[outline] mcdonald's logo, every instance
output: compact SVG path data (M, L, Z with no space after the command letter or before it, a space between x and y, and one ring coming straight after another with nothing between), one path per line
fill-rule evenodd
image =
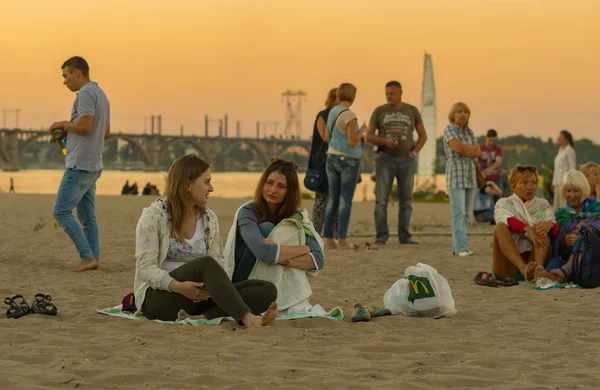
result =
M420 283L423 289L425 294L429 294L429 290L423 281L419 280L413 281L414 280L409 280L410 285L411 283L412 290L414 290L416 294L420 294L419 293L418 283Z
M414 302L415 300L433 297L435 297L435 293L427 277L421 277L414 275L408 275L407 279L409 283L409 301Z

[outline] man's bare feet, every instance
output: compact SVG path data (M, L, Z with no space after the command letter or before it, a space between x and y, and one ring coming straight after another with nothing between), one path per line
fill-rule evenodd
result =
M87 259L82 261L80 265L76 268L75 272L82 272L91 270L95 270L98 268L99 264L98 260L91 258L92 259Z
M328 250L333 250L338 248L338 244L336 243L335 239L331 238L325 238L325 249Z
M277 315L277 306L276 302L272 302L266 312L261 316L257 316L249 312L240 320L246 327L251 328L259 327L264 326L269 326L275 319Z
M177 317L177 321L182 321L186 319L193 320L208 319L203 315L192 315L188 314L185 310L181 309L178 313Z

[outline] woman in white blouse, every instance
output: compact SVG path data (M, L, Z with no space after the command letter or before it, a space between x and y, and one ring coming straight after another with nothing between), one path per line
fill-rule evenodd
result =
M217 216L207 205L209 195L213 190L210 167L206 162L194 155L186 155L177 159L169 169L166 182L165 197L154 201L151 206L144 209L138 223L136 233L136 270L134 282L135 304L147 318L168 321L180 319L210 319L229 316L247 327L267 326L274 320L277 313L277 289L272 283L259 280L248 280L233 284L222 267L223 259Z
M552 190L554 194L554 210L556 211L561 207L565 206L565 201L559 184L560 184L562 177L565 173L571 170L576 170L576 154L572 134L566 130L562 130L559 134L557 142L560 146L559 151L554 161L554 171L552 185Z

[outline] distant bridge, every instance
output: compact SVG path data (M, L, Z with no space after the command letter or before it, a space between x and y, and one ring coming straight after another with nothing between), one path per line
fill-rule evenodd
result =
M300 147L310 153L311 141L269 138L240 138L185 136L149 134L136 134L116 132L111 132L109 140L115 138L123 140L139 152L143 159L145 171L160 171L160 159L174 143L184 143L195 149L200 157L213 164L215 171L225 171L224 163L225 157L236 147L244 144L253 150L259 161L266 166L272 157L280 156L288 150L295 147ZM38 141L49 141L50 135L48 131L41 131L14 129L0 129L0 158L4 171L19 171L21 158L28 149ZM361 165L371 170L374 157L371 147L365 147Z

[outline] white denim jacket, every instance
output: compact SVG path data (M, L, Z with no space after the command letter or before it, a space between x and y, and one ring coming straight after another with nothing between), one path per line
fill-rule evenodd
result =
M143 210L136 229L136 270L134 282L134 291L136 307L141 311L146 292L148 288L170 291L169 284L174 278L169 275L168 271L163 270L162 266L167 256L170 236L170 218L164 198L160 198ZM213 257L222 267L224 263L223 259L222 246L219 230L218 220L214 212L207 207L203 216L205 229L204 233L207 246L207 255Z

